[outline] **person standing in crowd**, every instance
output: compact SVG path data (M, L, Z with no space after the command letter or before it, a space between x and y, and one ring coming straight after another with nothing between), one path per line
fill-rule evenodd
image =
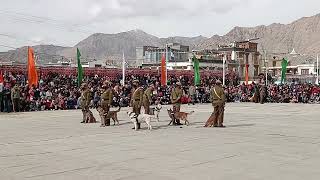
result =
M13 106L13 112L19 112L20 110L20 98L21 92L19 87L18 84L15 84L11 91L11 99Z
M170 100L171 98L171 101L173 105L173 110L174 114L176 112L180 112L181 102L181 100L183 93L181 86L181 84L182 83L178 82L176 83L176 87L172 90ZM175 125L183 125L180 122L180 120L176 119L175 119L173 123Z
M0 82L0 112L3 112L4 108L3 107L3 102L4 90L4 86L2 82Z
M3 107L4 105L3 111L9 113L10 113L12 109L11 108L11 92L10 87L7 83L5 87L4 86L3 95Z
M266 90L267 92L264 80L262 79L260 82L259 88L259 92L260 98L259 97L260 103L260 104L264 104L266 97L267 93Z
M205 127L211 127L212 125L215 127L225 127L223 124L224 115L225 99L225 94L223 88L221 84L222 84L220 80L217 80L216 83L211 92L212 102L213 108L214 106L214 111L211 116L207 121L205 125Z
M132 101L133 112L137 115L139 115L141 113L141 109L143 102L143 96L144 92L142 87L139 86L139 82L138 80L134 80L133 82L133 86L134 90L132 96L131 103ZM138 129L140 129L140 124L141 123L137 122L138 126Z
M86 83L82 83L81 88L81 97L80 102L82 110L83 116L83 121L80 123L85 123L86 118L86 114L87 114L89 110L89 106L91 101L91 93L89 89L87 84Z
M153 92L155 88L153 84L152 84L144 91L143 100L143 104L145 112L145 114L150 114L150 106L152 102L152 98Z
M194 106L196 99L196 90L195 86L191 85L189 88L189 90L188 91L190 92L188 92L190 97L191 98L191 102Z
M107 81L106 80L103 84L104 91L101 96L101 105L105 115L103 121L102 119L101 125L102 127L106 126L110 126L110 118L106 119L107 114L109 113L113 98L113 93L112 86L111 82Z

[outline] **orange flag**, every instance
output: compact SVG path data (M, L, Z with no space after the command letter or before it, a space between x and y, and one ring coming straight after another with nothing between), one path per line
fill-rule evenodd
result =
M167 84L167 80L166 75L167 77L166 72L166 59L165 55L163 55L161 61L161 84L162 86L166 86Z
M38 86L38 78L37 71L35 66L34 51L31 47L28 47L28 83L29 87L32 87L32 85Z
M245 76L246 85L248 85L249 77L249 65L247 64L246 63Z

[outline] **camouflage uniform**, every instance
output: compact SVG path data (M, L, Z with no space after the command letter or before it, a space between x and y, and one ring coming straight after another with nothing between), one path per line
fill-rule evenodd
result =
M91 93L87 86L84 83L82 86L81 100L80 103L82 109L83 117L83 121L81 122L85 122L86 118L86 115L89 110L89 106L91 101Z
M145 110L145 114L149 114L151 113L150 110L150 105L152 101L153 86L152 88L152 86L148 88L146 88L148 89L144 91L143 100L143 105Z
M108 115L107 114L109 113L113 98L113 91L111 87L110 87L104 91L101 96L101 106L104 112L104 114ZM107 123L103 125L111 126L110 125L110 119L106 119L106 116L103 118L105 118L104 122Z
M214 106L214 111L211 116L206 123L205 127L212 126L212 125L215 127L224 127L223 124L224 113L225 101L225 96L224 91L221 85L221 81L217 81L217 83L211 91L212 102L213 108ZM212 116L213 118L213 123L211 120Z

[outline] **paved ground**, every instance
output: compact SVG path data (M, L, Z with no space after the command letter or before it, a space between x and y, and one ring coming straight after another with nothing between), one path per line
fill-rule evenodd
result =
M80 111L63 111L40 112L13 114L0 114L0 180L19 180L24 179L41 180L46 179L55 180L88 179L93 180L100 179L145 180L198 179L205 180L235 179L240 180L280 180L299 180L303 179L314 180L320 179L320 105L282 104L228 104L226 110L226 129L202 128L204 122L210 114L211 109L210 105L184 106L183 110L187 111L194 110L198 111L190 119L192 123L190 127L169 127L165 125L170 121L165 111L161 112L161 123L154 122L155 129L151 132L144 130L137 132L130 129L132 126L127 119L124 110L119 115L121 126L102 128L97 124L84 125L79 123L81 115Z

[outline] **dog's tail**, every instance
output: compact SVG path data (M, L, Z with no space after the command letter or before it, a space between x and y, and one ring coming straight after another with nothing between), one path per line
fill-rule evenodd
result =
M121 108L121 106L119 106L119 109L115 112L120 112Z
M188 113L188 115L192 115L195 111L190 111L192 112Z

